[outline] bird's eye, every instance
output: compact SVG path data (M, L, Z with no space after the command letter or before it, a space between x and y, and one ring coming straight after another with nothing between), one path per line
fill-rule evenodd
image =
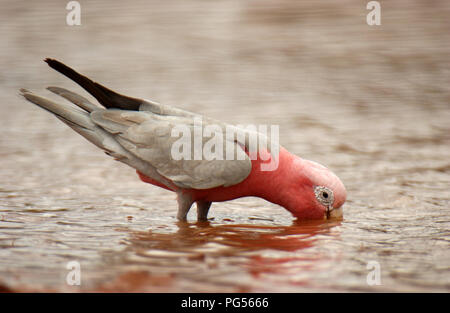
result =
M332 191L328 188L323 186L316 186L314 189L315 194L316 198L321 204L325 206L329 206L333 204L334 200L334 196Z

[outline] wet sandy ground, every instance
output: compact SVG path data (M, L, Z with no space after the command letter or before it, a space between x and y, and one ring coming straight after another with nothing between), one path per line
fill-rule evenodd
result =
M122 4L109 1L82 1L82 27L66 26L65 1L5 1L0 8L0 280L3 290L30 291L273 291L450 291L450 86L449 2L441 1L382 1L382 26L367 26L365 1L255 1L132 1ZM286 210L258 199L248 198L213 205L210 224L196 224L194 209L189 224L177 223L175 195L140 182L132 170L108 157L49 114L18 97L18 89L25 87L52 97L44 88L53 84L81 92L80 88L45 66L44 57L55 57L111 88L133 96L144 97L234 123L280 124L281 144L298 155L328 165L343 181L349 193L342 221L296 224ZM81 287L66 285L69 260L81 263ZM380 264L382 286L368 286L366 265L373 260Z

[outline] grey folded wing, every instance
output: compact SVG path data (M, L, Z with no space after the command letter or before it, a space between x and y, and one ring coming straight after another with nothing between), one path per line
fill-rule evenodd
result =
M178 109L149 102L145 102L140 111L108 110L101 109L92 111L90 115L93 122L112 135L115 140L126 150L138 158L148 163L162 176L172 181L176 186L184 188L205 189L238 184L247 178L251 171L253 165L244 150L245 145L234 139L227 139L224 133L226 125L219 122L216 126L216 132L211 132L203 138L200 148L202 149L209 140L214 138L224 139L216 142L216 150L221 144L222 156L215 159L206 158L200 153L201 159L195 159L194 147L199 147L194 141L195 128L199 126L196 119L199 115ZM190 134L185 142L190 144L191 149L189 158L181 158L174 157L174 146L180 139L180 132L173 132L174 128L186 130L182 135ZM226 150L232 149L239 158L236 157L226 161ZM211 124L213 120L203 118L201 129Z

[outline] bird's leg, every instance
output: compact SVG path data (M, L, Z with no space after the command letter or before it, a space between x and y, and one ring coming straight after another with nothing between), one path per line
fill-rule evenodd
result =
M198 201L196 202L197 208L197 220L200 221L207 221L207 217L211 204L211 202L205 201Z
M177 198L178 204L178 208L177 219L181 221L186 221L187 219L187 215L191 207L193 202L190 196L186 194L180 193L178 193Z

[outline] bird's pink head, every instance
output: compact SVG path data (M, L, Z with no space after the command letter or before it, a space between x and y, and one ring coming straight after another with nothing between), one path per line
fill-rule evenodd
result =
M331 171L327 168L315 162L302 159L293 155L288 169L289 173L284 177L289 176L288 188L282 194L279 203L292 213L296 217L300 220L311 219L321 219L333 217L342 217L343 214L342 207L346 199L346 190L340 179Z

